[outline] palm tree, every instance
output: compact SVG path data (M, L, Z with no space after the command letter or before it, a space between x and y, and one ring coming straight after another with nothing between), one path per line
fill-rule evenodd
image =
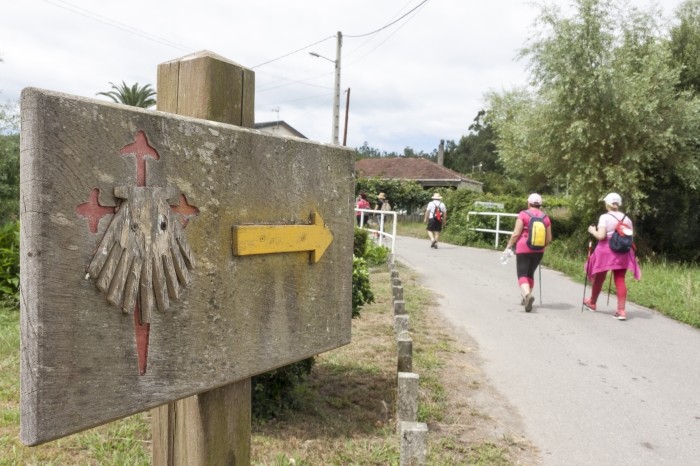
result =
M154 91L149 83L141 87L137 82L130 87L128 87L123 80L122 83L119 87L110 82L110 84L113 90L106 92L99 92L95 95L102 95L111 98L114 102L137 107L146 108L150 107L156 104L156 99L152 98L156 95L155 89Z

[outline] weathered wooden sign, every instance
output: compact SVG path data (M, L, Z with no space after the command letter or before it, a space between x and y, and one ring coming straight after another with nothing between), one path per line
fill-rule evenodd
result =
M96 101L35 89L25 89L22 98L21 174L21 441L34 445L262 373L350 342L354 182L352 152L345 148L277 137L234 126Z

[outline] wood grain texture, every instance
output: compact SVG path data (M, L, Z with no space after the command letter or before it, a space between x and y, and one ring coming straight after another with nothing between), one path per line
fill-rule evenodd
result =
M265 135L253 130L27 88L22 96L21 183L21 438L25 444L37 444L192 395L223 386L345 344L350 342L354 180L352 152L343 148ZM142 130L161 158L146 161L146 186L176 187L199 212L183 230L197 266L190 273L191 286L180 290L180 300L170 300L168 312L152 311L147 374L138 374L133 318L111 304L85 273L113 215L100 218L97 234L90 231L89 222L75 211L98 187L101 205L116 205L114 187L135 185L135 157L120 155L120 149L133 142L137 132ZM314 209L322 215L335 238L319 263L310 266L307 253L236 257L231 253L231 229L234 224L299 224L307 220Z
M246 378L219 388L169 403L154 409L152 424L153 432L165 432L167 436L159 434L153 441L153 466L205 466L211 464L233 464L246 465L250 463L251 425L251 378ZM200 52L190 56L159 66L158 88L173 89L177 92L176 98L159 101L159 110L186 116L198 117L252 128L254 119L253 99L254 93L253 81L245 77L252 72L209 52ZM190 92L195 87L204 89L197 93ZM219 70L216 76L209 72L212 68ZM188 66L180 66L186 61ZM188 71L180 73L183 68Z

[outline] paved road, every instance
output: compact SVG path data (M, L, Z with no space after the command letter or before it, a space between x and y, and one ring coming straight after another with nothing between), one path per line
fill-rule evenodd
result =
M438 293L440 312L456 327L468 333L478 344L485 371L491 382L516 408L524 421L527 436L541 451L542 465L700 465L700 331L676 322L648 309L628 303L628 321L621 322L612 318L616 305L615 297L606 305L606 295L601 295L597 312L581 311L583 286L554 271L542 269L542 305L539 301L539 287L535 291L535 307L532 313L525 313L520 303L514 259L504 266L498 262L499 252L441 244L439 249L430 249L428 240L400 237L396 244L396 260L420 273L424 285Z

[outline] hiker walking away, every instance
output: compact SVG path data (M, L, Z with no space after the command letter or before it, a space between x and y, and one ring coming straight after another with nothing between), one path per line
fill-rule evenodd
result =
M542 199L538 193L531 193L527 201L529 207L518 214L513 232L507 244L504 254L510 254L511 247L515 246L517 276L522 298L522 303L527 313L532 310L534 299L533 291L535 285L534 274L543 257L545 249L552 241L551 221L547 215L540 210Z
M367 196L365 192L361 192L356 202L356 209L370 209L370 204L368 200L367 201ZM367 214L366 212L356 211L357 226L362 226L366 225Z
M607 212L600 216L597 225L590 225L588 231L598 242L595 249L586 262L585 269L592 285L591 297L583 299L585 307L591 311L596 311L596 304L606 278L607 272L612 271L617 297L617 310L613 317L619 320L626 320L627 316L625 311L627 292L625 278L627 270L631 270L636 281L641 278L641 271L636 259L633 248L626 252L617 252L611 249L610 240L620 222L629 229L625 232L631 237L633 230L633 221L620 210L622 199L619 194L611 192L603 198Z
M391 211L391 206L384 192L380 192L377 198L377 202L375 206L374 210L385 212ZM388 215L383 215L380 213L376 213L375 216L376 222L380 231L390 218Z
M424 220L427 224L427 230L429 238L431 242L431 248L437 249L440 233L446 220L446 206L442 201L442 197L439 193L435 193L432 197L430 202L427 206L425 211Z

